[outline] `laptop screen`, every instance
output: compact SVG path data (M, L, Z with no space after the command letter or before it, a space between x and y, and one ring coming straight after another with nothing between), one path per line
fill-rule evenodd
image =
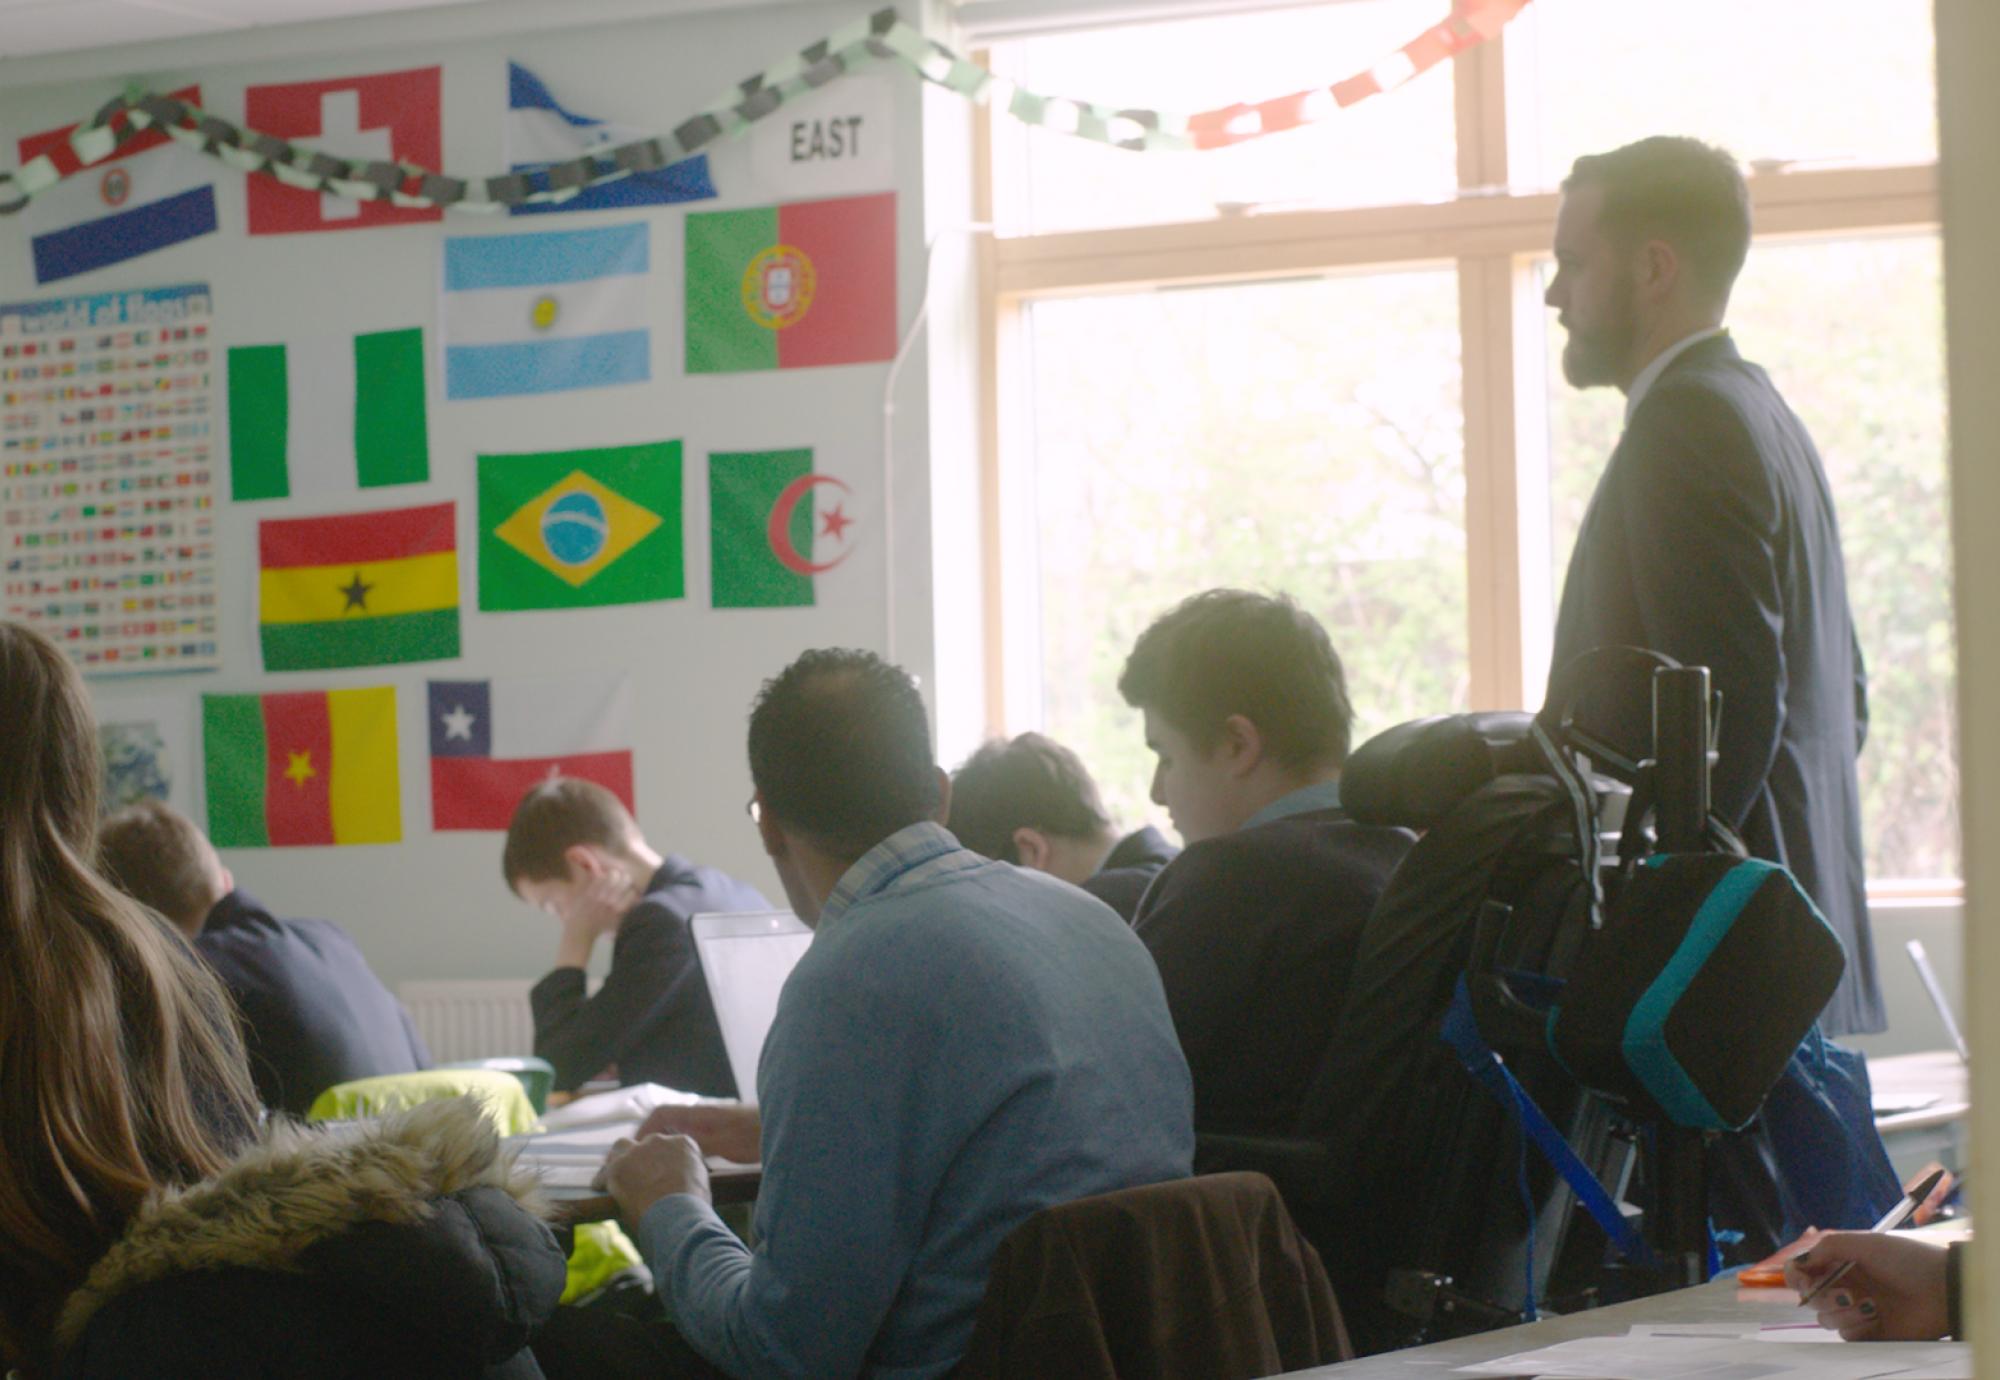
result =
M811 943L812 932L788 911L696 915L691 922L697 953L717 1015L731 1069L743 1102L751 1105L756 1101L756 1074L763 1044L774 1019L780 993L792 970Z

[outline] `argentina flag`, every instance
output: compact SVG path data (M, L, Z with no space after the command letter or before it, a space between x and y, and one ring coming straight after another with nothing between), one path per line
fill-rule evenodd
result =
M443 349L447 399L472 399L552 392L642 382L650 378L650 339L645 298L650 264L648 225L637 223L593 229L522 234L447 237L444 242Z
M639 129L576 114L557 102L537 74L518 63L510 62L508 110L504 127L505 153L512 171L535 176L553 163L569 161L588 154L607 154L612 147L644 137ZM706 154L701 154L653 171L635 173L590 187L564 202L514 206L513 215L579 210L614 209L679 203L716 198ZM534 179L537 189L545 188L545 179Z

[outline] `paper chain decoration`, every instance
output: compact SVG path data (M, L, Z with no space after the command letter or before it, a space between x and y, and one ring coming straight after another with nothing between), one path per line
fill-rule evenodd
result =
M924 36L890 7L858 20L743 82L723 100L685 121L666 136L644 139L534 171L468 179L393 161L356 162L250 130L180 99L134 90L108 102L69 136L67 169L47 152L0 176L0 215L16 213L72 172L101 161L150 126L242 172L267 174L292 187L409 207L495 212L514 205L563 202L595 184L665 167L745 129L803 93L828 85L867 60L884 60L1026 124L1132 151L1216 149L1307 124L1408 81L1445 59L1496 36L1531 0L1461 0L1453 14L1370 68L1342 82L1253 104L1240 104L1187 116L1036 95Z

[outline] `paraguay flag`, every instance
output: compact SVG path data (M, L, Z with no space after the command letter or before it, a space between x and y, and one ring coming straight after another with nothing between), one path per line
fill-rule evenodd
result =
M552 163L572 161L644 137L639 129L573 113L557 102L537 75L519 63L509 62L509 110L503 127L506 155L512 171L531 175L542 172ZM513 206L514 216L557 211L612 209L681 203L717 197L705 153L653 171L635 173L590 187L565 202ZM544 189L545 179L535 179L536 189Z
M629 811L634 809L629 680L619 678L537 677L428 683L428 717L434 830L506 830L523 795L542 781L563 776L593 781L615 794Z
M106 160L81 168L69 143L74 124L20 139L17 150L22 164L47 153L66 179L36 198L21 217L29 233L36 281L45 285L214 232L218 227L210 161L197 152L176 146L166 134L154 128L134 136ZM199 105L199 87L186 87L171 93L175 98Z
M642 382L650 379L651 341L645 296L650 266L648 225L641 222L600 228L520 234L447 237L444 242L444 347L447 398L470 399L552 392Z

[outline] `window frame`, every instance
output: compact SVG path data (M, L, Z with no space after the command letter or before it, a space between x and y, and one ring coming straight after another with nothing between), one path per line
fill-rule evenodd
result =
M1544 318L1534 267L1553 241L1558 194L1510 188L1505 33L1453 59L1458 195L1449 201L1335 209L1291 210L1112 229L1009 234L998 184L1019 163L1004 156L999 140L1022 137L979 108L972 129L975 217L999 231L980 239L976 273L982 353L979 388L986 728L995 737L1037 726L1041 671L1034 616L1036 582L1006 577L1035 563L1032 488L1024 479L1033 463L1024 325L1028 306L1045 298L1317 274L1449 265L1457 268L1462 349L1469 702L1473 711L1526 709L1546 670L1552 636L1553 602L1546 464L1532 461L1547 450ZM1938 166L1933 162L1752 172L1749 179L1756 242L1940 229ZM1875 899L1950 898L1962 892L1957 878L1870 888Z

